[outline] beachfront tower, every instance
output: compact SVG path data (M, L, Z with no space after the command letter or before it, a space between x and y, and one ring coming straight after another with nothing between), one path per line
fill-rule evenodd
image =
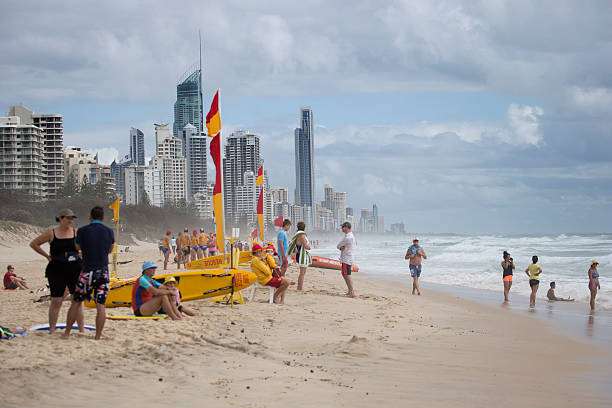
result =
M203 132L202 115L201 71L199 68L194 70L190 70L183 76L184 78L177 86L177 98L174 107L174 114L173 135L176 137L181 137L181 133L184 127L190 122L199 132Z
M199 193L206 194L207 190L207 137L205 133L199 132L195 126L191 124L187 124L181 131L181 136L183 147L184 155L186 159L187 172L188 194L190 201L193 195Z
M314 208L314 148L313 115L311 107L302 107L300 111L300 127L295 129L295 170L296 177L295 200L296 205L304 206Z
M225 154L223 160L223 183L225 207L225 218L228 223L235 226L249 222L249 215L240 210L248 207L253 209L254 214L256 202L246 204L244 195L250 190L244 188L246 183L251 181L249 177L245 177L245 173L250 172L256 175L259 167L262 163L260 155L260 137L245 130L239 130L229 135L225 147ZM259 195L249 196L252 200L256 200Z
M133 163L139 166L144 166L145 164L144 133L139 129L131 127L130 132L130 158Z

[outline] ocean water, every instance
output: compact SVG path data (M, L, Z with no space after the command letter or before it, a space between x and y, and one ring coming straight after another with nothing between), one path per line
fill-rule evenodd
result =
M502 270L501 265L503 250L510 252L516 267L510 297L514 294L527 296L531 292L524 271L530 263L532 255L537 255L542 271L538 298L544 298L552 280L556 282L556 295L562 297L570 296L578 302L588 303L590 297L587 272L592 259L598 259L601 289L596 297L596 310L612 310L612 234L519 236L515 235L485 235L421 234L420 243L428 256L423 262L421 281L433 283L497 291L503 300ZM365 236L355 233L357 244L355 251L355 262L364 273L402 281L409 277L408 261L404 260L405 253L412 240L412 236L395 236L389 235ZM312 254L338 259L339 253L335 246L342 236L340 232L335 236L329 236L319 240L319 246L313 250Z

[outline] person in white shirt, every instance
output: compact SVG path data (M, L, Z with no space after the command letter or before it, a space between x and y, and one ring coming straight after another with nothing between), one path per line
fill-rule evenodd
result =
M355 297L351 273L351 267L353 263L353 248L355 244L354 236L351 231L351 225L348 221L342 224L342 230L345 235L342 240L338 243L337 247L341 252L340 257L340 261L342 265L342 275L347 285L348 291L347 296L351 297Z

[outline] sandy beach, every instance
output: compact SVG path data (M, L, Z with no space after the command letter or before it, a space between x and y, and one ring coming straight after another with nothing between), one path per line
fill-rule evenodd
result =
M458 406L537 407L611 406L612 399L593 388L593 379L607 374L595 359L611 357L605 349L557 334L545 322L436 291L425 291L423 296L412 296L408 287L398 283L369 279L354 273L357 299L347 298L339 272L311 268L308 273L303 294L290 287L284 306L267 304L267 291L259 290L254 302L231 307L200 300L189 303L200 315L180 321L107 321L101 342L93 341L93 332L75 333L70 340L60 340L60 333L35 332L0 344L2 406L98 407L157 406L312 407L368 407L378 405L440 407ZM47 321L48 302L33 303L40 295L22 291L0 293L0 325L29 327ZM45 261L27 246L28 237L16 238L0 249L3 273L7 264L14 264L17 274L25 276L33 290L45 286ZM134 261L120 267L119 277L139 276L142 260L161 260L155 244L140 242L119 258ZM94 324L95 309L86 309L86 324ZM64 322L69 302L65 302L58 321ZM291 266L288 275L297 280L297 269ZM129 308L113 309L113 313L130 313Z

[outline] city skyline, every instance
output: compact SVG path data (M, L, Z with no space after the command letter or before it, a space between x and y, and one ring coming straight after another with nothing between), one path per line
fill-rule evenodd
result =
M204 27L203 81L204 107L216 89L220 88L224 138L241 127L259 135L271 185L294 187L292 156L296 108L307 104L316 112L315 145L315 186L330 184L350 195L354 209L369 208L375 201L388 223L403 221L409 230L496 233L598 232L612 229L608 215L612 207L611 170L612 87L609 83L612 35L607 28L612 6L609 2L595 2L588 8L572 2L502 2L491 5L469 2L415 1L410 8L402 2L360 3L351 8L333 0L316 19L297 16L291 6L275 2L216 6L186 1L181 8L190 12L178 17L165 4L145 9L127 3L118 13L116 4L108 4L87 27L77 23L92 13L87 5L57 5L43 17L29 3L12 6L16 14L29 17L28 36L17 36L19 19L8 20L0 29L10 41L0 45L5 61L0 103L6 106L22 104L37 112L62 112L65 145L79 145L98 153L103 164L128 153L122 141L130 126L144 131L146 150L153 152L153 123L172 123L178 73L198 59L197 28ZM172 32L160 31L156 15L167 15ZM37 23L50 17L66 23L51 27ZM50 43L62 45L55 51L30 45ZM128 22L132 13L141 16L143 23L135 26ZM230 21L244 28L239 32L223 22ZM315 202L321 201L322 188L315 190Z

